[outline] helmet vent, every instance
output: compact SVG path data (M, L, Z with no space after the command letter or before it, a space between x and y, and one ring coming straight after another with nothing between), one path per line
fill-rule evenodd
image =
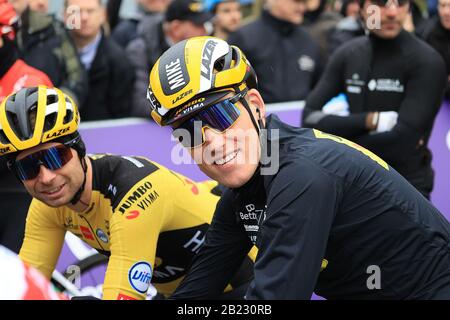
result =
M3 130L0 130L0 142L3 144L8 144L10 143L7 138Z

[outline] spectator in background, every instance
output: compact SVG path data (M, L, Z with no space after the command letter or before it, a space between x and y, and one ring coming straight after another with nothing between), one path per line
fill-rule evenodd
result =
M49 8L49 0L29 0L29 5L31 10L34 11L45 13L47 13Z
M74 97L79 105L83 102L86 96L87 88L86 74L78 57L76 49L70 36L63 23L59 21L54 17L45 13L32 11L29 7L29 0L10 0L16 11L21 16L21 24L17 36L17 41L20 57L28 64L46 73L54 84Z
M134 74L132 66L129 62L124 50L103 32L102 26L106 19L106 12L101 0L65 0L65 8L72 6L79 6L81 15L81 23L80 28L73 28L70 32L78 51L82 63L87 71L88 75L89 87L86 99L80 109L81 116L84 121L108 119L124 117L130 115L131 103L131 94L133 86ZM66 9L65 20L71 19Z
M361 21L360 14L360 7L359 0L343 0L342 5L340 12L344 18L340 21L338 23L335 28L331 30L329 34L328 45L329 56L340 46L344 43L349 41L352 39L365 34L365 31Z
M222 39L227 40L230 33L236 31L240 27L242 20L242 16L240 0L209 0L205 1L205 9L211 11L214 15L214 36Z
M133 40L138 37L139 32L139 28L138 26L143 19L147 17L152 16L161 17L165 12L171 0L137 0L138 9L137 16L131 19L124 20L119 23L114 29L112 33L112 37L118 44L124 48Z
M445 65L439 54L428 45L403 29L403 24L408 14L410 4L408 0L389 1L377 0L363 0L361 14L370 35L357 38L340 47L331 57L324 73L318 84L308 97L303 114L303 125L316 128L351 140L367 148L385 160L401 174L425 196L429 199L434 183L434 172L431 166L432 155L427 145L436 115L439 110L446 81ZM341 104L342 108L331 109L323 108L327 102L340 93L346 93L348 105ZM379 6L380 24L371 25L369 6Z
M174 44L191 37L208 35L212 30L210 21L213 17L211 13L204 11L201 3L194 0L173 0L169 6L165 15L164 19L160 18L150 17L142 21L142 32L139 37L131 42L128 46L126 51L129 58L134 67L136 78L133 91L132 115L139 117L149 117L149 106L146 97L148 85L148 76L149 72L161 54Z
M450 99L450 0L439 0L438 7L438 15L432 18L423 24L421 26L417 31L418 35L434 48L434 49L440 53L446 63L447 83L445 93L446 99Z
M37 86L41 84L51 87L52 84L49 78L42 72L29 66L19 58L15 42L15 36L18 26L18 17L11 4L6 0L0 0L0 103L9 95L25 87L30 87ZM0 164L0 243L17 253L19 252L23 239L25 224L25 220L31 199L23 186L9 170L7 170L6 161L2 157Z
M230 34L228 42L241 48L252 64L258 77L260 84L259 90L264 100L268 103L305 99L314 86L320 76L321 60L319 47L301 25L303 21L303 17L305 10L305 0L268 0L266 9L262 13L261 17Z
M306 0L306 9L304 21L304 26L307 31L318 44L320 47L322 58L324 62L327 60L329 51L328 44L328 36L331 30L335 28L338 23L342 18L340 14L327 7L327 0Z

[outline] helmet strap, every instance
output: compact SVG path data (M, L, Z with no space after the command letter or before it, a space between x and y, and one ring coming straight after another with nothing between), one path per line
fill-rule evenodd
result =
M83 182L81 186L74 196L70 202L72 205L76 205L76 203L80 202L85 205L87 206L89 205L80 200L85 187L87 176L87 164L85 158L78 154L79 155L80 163L83 169L84 177Z
M261 118L261 117L256 121L255 117L254 117L250 107L248 103L243 96L240 100L243 105L249 114L249 115L254 126L259 136L260 136L261 130L262 129L266 128L265 127ZM242 93L240 92L247 90L248 92L248 89L246 87L244 90L240 90L239 87L236 87L235 89L237 94ZM256 110L259 116L260 116L260 112L259 108L256 109Z

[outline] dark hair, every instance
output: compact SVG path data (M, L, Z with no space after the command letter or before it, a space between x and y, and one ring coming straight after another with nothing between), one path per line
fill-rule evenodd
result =
M64 0L64 8L67 8L68 6L68 4L69 0ZM99 5L102 6L103 6L103 2L105 1L102 0L98 0Z

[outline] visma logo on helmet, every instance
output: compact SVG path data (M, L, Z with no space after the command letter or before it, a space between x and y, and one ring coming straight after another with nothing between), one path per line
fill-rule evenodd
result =
M140 293L146 293L149 287L152 276L152 270L151 265L147 262L141 261L134 264L130 269L128 274L129 282L134 289Z
M176 117L181 114L182 115L189 113L196 109L204 106L203 101L207 100L204 98L198 98L200 99L196 99L185 105L183 109L177 110L175 117Z

